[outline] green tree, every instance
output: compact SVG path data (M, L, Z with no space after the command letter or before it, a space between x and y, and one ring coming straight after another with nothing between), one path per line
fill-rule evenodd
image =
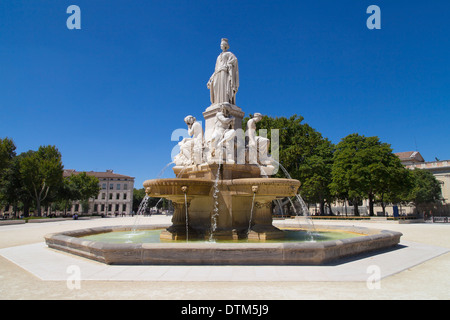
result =
M17 162L18 158L15 151L16 147L11 139L6 138L4 139L0 139L0 206L7 204L12 204L14 207L14 211L17 212L17 208L18 206L21 193L20 186L20 181L18 177Z
M20 177L23 187L29 195L35 202L37 215L41 217L41 203L46 199L49 194L50 190L58 190L61 186L63 182L63 166L61 160L61 154L55 146L42 146L36 151L29 151L22 157L20 159L18 164Z
M410 171L403 166L400 160L396 155L390 152L385 155L385 162L379 165L378 171L375 171L376 175L376 198L382 207L383 215L386 215L386 203L398 204L399 203L405 203L408 197L408 193L412 186L412 179Z
M13 158L8 168L4 170L3 180L0 184L0 193L2 194L3 202L13 206L16 217L19 209L23 212L25 216L28 216L29 212L33 202L33 198L32 198L27 190L24 186L23 180L22 176L20 172L20 165L23 159L30 156L35 151L29 151L20 154Z
M268 137L271 140L271 129L279 129L279 162L291 177L302 182L299 192L306 202L320 203L320 213L324 214L324 207L326 202L331 203L333 198L329 188L331 181L331 173L333 154L335 146L326 138L306 123L302 123L304 118L300 116L294 115L289 118L283 117L274 118L266 116L257 124L257 130L262 129L267 129ZM283 170L278 170L277 177L287 177ZM245 118L243 128L246 123L250 118Z
M80 201L82 206L82 210L84 213L88 212L89 206L89 199L96 197L99 193L101 189L99 185L99 180L97 177L89 175L85 172L80 172L75 174L72 174L64 179L63 183L55 196L56 200L56 208L62 210L66 213L67 208L71 205L73 201Z
M411 170L412 180L412 184L413 184L408 196L409 200L414 204L417 209L422 205L432 203L436 203L442 200L441 186L440 182L436 179L432 173L428 171L415 168L417 169Z
M14 140L12 140L8 138L3 138L5 139L0 139L0 179L2 174L3 170L7 169L9 166L12 160L16 155L15 151L16 147L13 141Z
M333 157L331 190L341 198L349 199L353 203L355 215L359 215L358 204L362 199L369 199L369 215L374 216L374 204L376 197L380 198L384 207L385 196L388 194L391 196L402 191L409 186L401 180L407 176L407 172L393 152L389 144L380 142L379 137L367 137L355 133L349 135L341 140L337 146Z
M353 134L346 137L337 144L335 152L333 156L332 175L332 181L330 184L330 188L333 193L335 193L338 198L350 200L354 206L354 214L359 216L358 203L364 198L363 181L362 176L358 174L359 166L356 165L356 154L363 144L363 138L357 134Z
M64 179L64 183L67 187L69 191L69 196L70 200L79 201L87 201L91 198L96 197L99 193L101 189L99 185L99 180L97 177L89 175L85 172L79 172L81 173L72 174Z

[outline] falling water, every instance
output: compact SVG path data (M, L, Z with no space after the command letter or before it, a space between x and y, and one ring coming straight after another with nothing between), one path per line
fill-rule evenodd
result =
M156 204L155 207L156 207L156 209L159 204L164 198L160 198Z
M300 204L302 211L303 214L306 218L306 220L309 225L310 232L312 230L315 231L315 227L313 221L310 216L309 210L307 206L304 201L300 195L301 194L296 194L296 198L297 200ZM310 235L312 235L311 233Z
M156 179L159 179L165 171L170 165L176 163L173 161L171 162L169 162L160 172L157 176Z
M305 217L305 219L309 226L307 230L306 231L312 242L314 240L313 235L313 231L315 231L315 227L311 219L308 214L309 212L307 207L300 195L296 195L297 200L300 202L302 209L303 214ZM295 213L300 226L300 216L291 198L289 196L288 198ZM306 212L305 210L306 207Z
M281 213L282 218L284 219L284 212L281 201L280 199L276 199L277 203Z
M136 215L134 223L132 228L132 232L135 233L141 217L142 216L144 215L147 208L150 197L146 195L141 202L136 213ZM165 166L160 172L155 179L159 179L165 171L170 165L176 163L173 161L165 165ZM156 205L157 206L162 199L163 198L161 198Z
M292 179L292 178L286 169L277 161L273 159L270 159L274 162L280 167L286 176L287 177L290 179Z
M186 223L186 242L188 242L189 233L188 228L189 230L189 224L188 213L187 196L185 191L184 195L185 199L185 207Z
M255 200L256 192L254 192L252 202L250 217L249 222L248 230L247 235L250 233L251 229L251 225L253 217L253 212Z
M219 214L219 210L218 205L219 204L218 199L219 188L218 187L220 173L221 163L219 162L214 185L213 197L214 203L214 207L212 217L210 235L209 241L213 242L214 238L214 232L216 231L217 227L217 219Z
M304 201L300 195L301 194L295 194L296 198L302 210L303 216L304 216L306 221L309 226L308 234L312 237L311 229L315 231L315 228L312 220L309 213L309 210ZM286 176L290 179L292 179L292 178L286 169L277 161L273 159L271 160L276 163L282 170ZM299 218L299 215L296 210L294 204L293 204L291 199L289 198L296 214L297 218Z
M135 233L137 228L137 226L141 216L143 216L147 208L150 197L147 195L146 195L141 202L138 208L138 210L136 214L135 220L132 228L132 232Z

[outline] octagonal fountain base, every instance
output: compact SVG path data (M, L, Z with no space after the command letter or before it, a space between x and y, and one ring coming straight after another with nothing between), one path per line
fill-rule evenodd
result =
M90 235L120 231L132 231L132 226L117 226L86 229L47 235L45 239L48 247L77 255L107 264L126 265L321 265L341 258L393 247L398 245L402 234L398 232L357 227L327 226L327 230L338 230L351 233L357 233L361 235L351 238L319 242L283 242L273 243L269 242L223 243L199 242L140 243L110 243L83 239L82 237ZM140 226L137 230L161 229L169 226L154 225L152 226Z

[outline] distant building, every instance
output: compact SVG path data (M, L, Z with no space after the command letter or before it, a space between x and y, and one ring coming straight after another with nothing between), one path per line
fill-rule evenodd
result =
M75 214L82 215L122 215L126 214L128 215L132 213L134 177L114 173L113 170L107 170L104 172L93 172L95 171L86 172L87 175L99 178L100 193L94 198L89 199L87 208L79 201L73 201L70 207L66 210L65 215L71 215ZM0 216L11 217L14 215L14 207L7 204L4 208L0 208ZM63 215L64 211L53 211L50 205L47 209L43 208L42 215L48 215L53 214L57 216ZM73 174L82 173L75 170L67 169L63 172L63 177L68 177Z
M87 214L110 215L116 215L131 214L133 201L134 177L114 173L113 170L106 170L106 172L93 172L95 171L86 172L87 175L97 177L99 180L99 185L101 189L97 197L89 200L89 207L86 213L82 211L87 208L82 208L82 204L76 200L67 212L67 214ZM69 177L70 175L80 173L74 170L64 170L64 177Z
M441 184L442 197L444 203L449 203L450 199L450 160L439 160L430 162L426 162L418 151L410 151L408 152L396 153L405 167L412 170L416 168L425 170L430 171Z
M409 151L407 152L400 152L395 154L406 168L413 170L416 168L430 171L441 184L441 188L443 204L449 204L450 200L450 160L426 162L419 151ZM354 215L353 207L351 203L347 201L336 201L332 206L332 210L334 214L343 215ZM361 216L369 215L369 201L365 199L361 201L358 207ZM415 210L414 206L401 206L400 204L397 208L400 215L414 214ZM374 203L374 214L381 216L383 213L382 208L378 203ZM389 216L393 216L393 204L386 204L385 212ZM318 208L316 204L315 208L311 206L309 208L311 214L318 214Z
M395 154L401 161L401 163L405 166L411 165L424 162L424 159L421 154L417 151L407 151L409 152L405 152L395 153Z

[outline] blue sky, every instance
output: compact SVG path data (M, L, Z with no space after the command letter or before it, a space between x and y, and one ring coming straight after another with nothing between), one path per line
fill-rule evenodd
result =
M375 0L256 1L244 0L162 0L158 1L140 0L1 0L0 5L0 136L14 139L18 153L44 145L56 145L63 155L64 167L72 169L102 171L112 168L115 172L136 177L135 187L141 187L144 180L155 178L171 158L171 150L177 144L170 138L174 129L186 127L182 119L190 113L202 121L202 113L210 104L206 83L213 71L221 38L226 37L239 61L240 81L237 103L246 114L258 112L272 116L302 115L307 123L335 143L347 135L356 132L368 136L377 136L383 141L391 144L395 152L419 150L427 161L450 159L450 46L449 1ZM81 8L81 30L68 30L66 8L73 3ZM368 30L366 8L373 3L381 8L381 30ZM169 168L163 176L174 176Z

